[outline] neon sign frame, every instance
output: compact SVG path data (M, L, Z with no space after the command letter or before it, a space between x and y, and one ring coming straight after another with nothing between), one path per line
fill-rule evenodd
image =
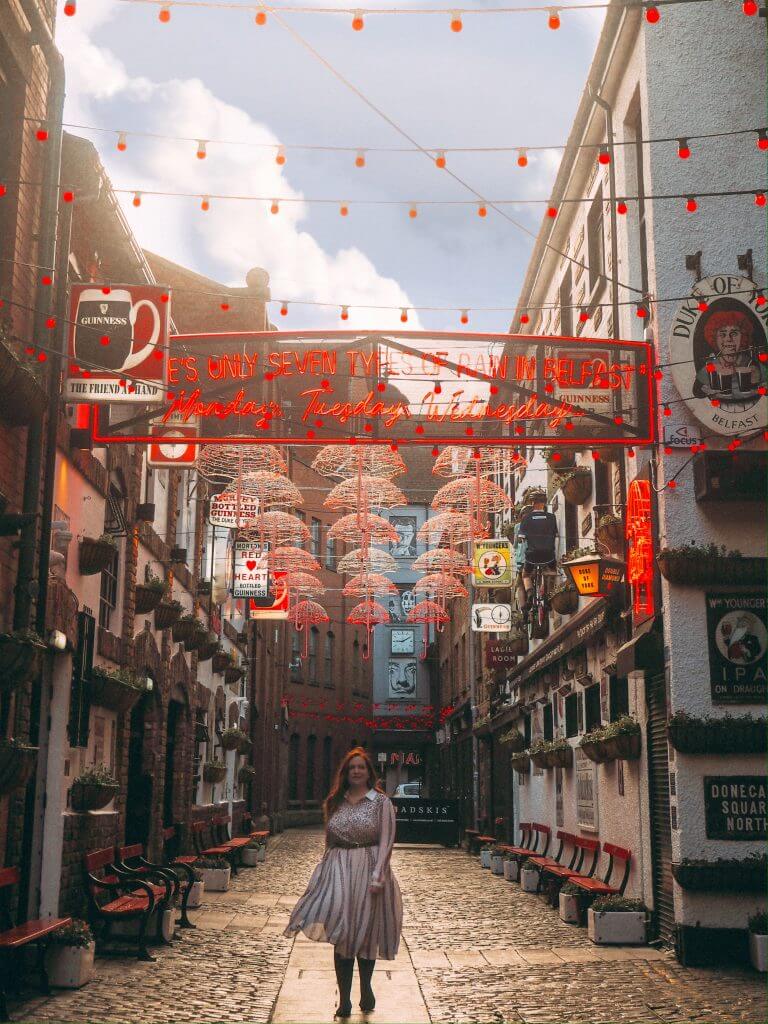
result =
M242 332L177 335L170 338L168 365L169 406L115 425L115 430L180 414L196 415L204 406L203 420L212 415L220 420L241 415L239 401L250 403L248 415L255 419L254 402L260 403L259 431L226 435L202 432L189 444L263 443L308 446L357 443L411 445L479 445L641 446L655 442L653 351L650 342L607 339L455 332L385 331L305 331ZM381 363L381 352L388 350L420 363L420 373L462 397L465 380L489 384L490 397L464 399L465 411L455 396L449 412L432 415L435 420L448 418L457 433L446 431L424 414L418 420L385 402L375 383L379 378L395 385L408 379L408 373L393 375L391 362ZM199 389L198 358L218 373L221 361L237 357L260 388L256 397L246 399L244 386L225 403ZM300 393L309 397L301 420L308 428L304 435L274 431L269 403L279 404L280 378L307 378L320 384ZM555 390L580 394L578 388L592 388L596 394L618 392L628 396L636 420L627 424L621 416L597 413L555 395ZM369 393L350 410L350 401L322 405L321 394L335 395L330 379L373 381ZM98 407L94 407L93 443L99 445L118 443L152 443L152 434L102 432ZM380 426L378 431L353 436L333 432L355 415ZM415 427L406 437L391 430L393 421L411 420ZM471 350L487 361L491 372L461 360ZM428 409L441 405L431 397L442 389L432 386L420 403ZM362 360L365 373L337 373L339 361L356 371L355 358ZM238 381L207 381L208 387L238 388ZM448 357L456 342L465 345L458 362ZM295 356L295 372L286 370L285 355ZM566 377L579 364L582 383ZM591 432L576 429L583 417L591 424ZM504 356L491 356L491 345L503 346ZM596 351L607 355L604 361L592 359ZM435 343L443 342L447 348L435 352ZM473 427L460 434L459 427L466 423ZM510 362L516 374L508 379ZM325 424L328 416L340 423Z

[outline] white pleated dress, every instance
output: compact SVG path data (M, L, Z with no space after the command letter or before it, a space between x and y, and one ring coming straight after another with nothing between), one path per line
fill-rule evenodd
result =
M326 852L313 873L306 890L294 908L284 935L293 936L300 930L312 940L331 943L341 957L394 960L398 951L402 926L402 900L399 885L390 868L390 859L395 837L395 807L385 794L371 788L356 804L346 799L329 820L326 831ZM383 890L373 895L368 890L369 883L383 881Z

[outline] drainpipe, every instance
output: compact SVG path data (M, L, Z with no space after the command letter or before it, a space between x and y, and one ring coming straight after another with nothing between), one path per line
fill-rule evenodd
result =
M36 5L29 0L22 0L22 8L32 27L31 42L39 45L44 51L51 81L46 110L47 123L51 129L48 144L48 157L43 172L38 260L42 267L53 267L56 256L57 221L62 140L62 125L65 93L65 79L63 59L56 49L47 26L41 17ZM28 628L31 620L33 599L38 593L39 580L36 576L38 522L36 516L39 507L43 444L45 439L42 421L37 419L28 426L22 512L35 515L35 519L21 530L13 623L14 629ZM52 288L38 284L36 291L33 338L46 337L45 321L50 314L52 302ZM53 365L49 370L48 385L49 395L59 384ZM54 282L58 292L61 284L57 277Z
M474 581L470 575L468 590L468 610L470 615L469 634L469 651L468 668L470 676L470 703L472 715L472 732L471 736L473 789L473 829L479 829L480 790L479 777L479 741L474 729L476 700L475 659L475 640L471 627L471 611L474 600Z

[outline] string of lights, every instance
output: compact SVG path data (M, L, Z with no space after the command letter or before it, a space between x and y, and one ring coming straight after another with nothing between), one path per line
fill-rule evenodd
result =
M420 150L413 147L353 146L300 143L262 143L243 140L205 138L201 132L199 136L182 136L164 133L127 130L63 122L60 127L80 131L113 135L116 139L116 149L120 152L127 152L129 139L147 139L194 144L196 158L203 161L210 153L209 146L238 146L255 149L275 151L275 162L280 166L286 165L288 151L326 152L355 154L355 167L366 167L368 154L418 154ZM686 133L648 138L576 144L575 149L596 150L600 164L609 164L613 152L625 146L675 144L679 159L688 160L692 154L691 142L754 134L757 147L762 151L768 151L768 128L759 126L702 133ZM448 154L517 154L517 164L521 169L529 166L528 153L566 150L565 142L549 145L537 144L474 147L448 146L425 147L439 169L445 168ZM38 126L35 132L36 141L46 142L59 125L39 117L25 116L23 120Z

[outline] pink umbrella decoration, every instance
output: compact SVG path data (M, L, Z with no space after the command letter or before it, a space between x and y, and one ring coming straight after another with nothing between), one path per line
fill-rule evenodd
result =
M290 593L295 594L301 594L309 597L323 594L326 590L324 584L317 578L305 572L297 571L290 571L287 576L286 582Z
M509 469L511 464L523 466L525 462L519 454L516 448L501 446L482 446L478 447L448 446L440 452L433 466L433 474L446 478L457 477L478 473L484 476L489 476Z
M304 503L303 497L297 486L290 480L279 473L266 470L246 471L239 480L242 493L259 499L261 510L265 511L278 506L293 507Z
M354 625L364 625L369 636L376 625L389 623L390 615L382 605L372 600L364 600L354 607L347 616L347 622ZM362 656L365 661L370 657L370 643L363 646L363 652Z
M310 573L319 571L321 567L318 561L308 551L294 546L279 546L270 553L270 567L274 570L288 572L297 570Z
M419 529L417 536L421 541L439 543L444 539L448 541L449 547L459 543L465 543L478 538L487 536L487 531L479 528L477 523L470 516L456 512L444 512L429 518Z
M461 477L444 484L434 496L431 507L435 509L446 509L485 517L490 512L499 512L512 506L512 500L500 486L483 477Z
M428 626L434 623L438 632L442 632L445 624L449 619L448 614L434 601L426 599L416 603L407 616L407 622L423 623L422 653L419 658L423 661L426 657L428 643Z
M349 580L341 592L345 596L360 596L371 597L376 594L396 594L398 590L394 583L383 574L368 572L362 572Z
M344 555L337 564L337 570L344 574L354 574L367 571L384 572L397 572L397 562L390 553L380 548L357 548Z
M301 600L289 608L289 620L293 625L296 632L304 632L303 655L306 659L308 653L309 631L308 627L329 621L329 616L319 603L309 600Z
M196 465L199 474L210 483L219 484L228 484L242 476L243 473L261 470L266 470L278 473L284 473L288 470L285 461L277 448L271 445L249 444L211 444L204 446L198 455Z
M247 525L238 535L238 539L258 541L262 543L268 542L271 548L275 548L281 545L296 545L306 542L310 536L309 531L305 523L296 516L279 510L270 510L249 521Z
M458 575L467 575L473 571L464 554L451 548L437 548L427 550L417 557L412 564L413 571L430 572L436 571L452 573Z
M364 515L354 513L342 517L329 527L328 536L332 539L340 540L351 543L363 541L363 547L370 543L394 542L398 540L398 533L385 518L374 514Z
M424 575L414 584L412 589L416 593L434 594L438 598L438 602L443 609L447 600L459 597L466 597L468 592L459 579L449 573L440 572Z
M406 505L407 500L401 490L393 483L384 477L363 475L344 480L334 486L324 501L324 506L331 509L348 508L362 510L373 506L382 508Z
M329 445L319 451L312 464L312 468L320 474L341 479L352 478L365 474L390 478L408 471L401 455L385 445L373 445L355 444L345 448Z

